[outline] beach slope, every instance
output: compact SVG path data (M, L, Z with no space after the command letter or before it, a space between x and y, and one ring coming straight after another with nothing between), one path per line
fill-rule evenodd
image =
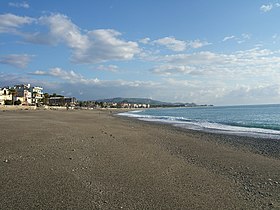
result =
M272 141L241 137L237 137L184 130L161 124L153 124L115 116L109 111L92 110L88 111L23 110L0 112L0 161L0 209L275 209L280 208L280 162L279 153L275 152L280 146L279 141ZM261 147L255 146L260 142Z

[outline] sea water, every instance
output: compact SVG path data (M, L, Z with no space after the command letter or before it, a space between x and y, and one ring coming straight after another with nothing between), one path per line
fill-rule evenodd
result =
M249 106L226 106L204 107L195 107L191 108L187 107L181 108L159 108L139 110L120 114L120 115L138 118L139 120L152 121L172 124L172 125L195 130L200 130L208 132L221 133L226 133L238 135L250 136L276 139L280 139L280 105L251 105Z

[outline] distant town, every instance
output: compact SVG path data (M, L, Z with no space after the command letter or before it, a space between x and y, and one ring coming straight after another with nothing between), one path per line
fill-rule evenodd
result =
M22 107L31 107L35 108L37 107L50 108L59 109L57 108L72 109L83 109L106 108L120 108L135 109L140 108L163 107L186 107L209 106L213 105L198 105L194 103L170 103L158 101L150 99L140 98L117 98L98 100L94 101L90 100L86 101L79 101L74 97L68 97L54 93L53 94L45 93L43 91L43 87L37 86L33 86L30 84L20 84L9 87L0 87L0 106L5 107L13 106Z
M37 86L32 86L29 84L22 84L18 85L15 85L11 87L0 87L0 106L32 106L39 107L44 106L44 107L48 106L53 107L64 107L73 109L76 108L150 108L150 104L121 102L121 103L110 102L98 101L79 101L74 97L68 97L54 93L53 94L45 93L43 91L43 87Z

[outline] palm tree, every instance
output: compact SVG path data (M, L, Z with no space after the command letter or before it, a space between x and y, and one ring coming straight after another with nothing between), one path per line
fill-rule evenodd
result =
M14 88L10 88L9 91L9 96L11 93L12 97L12 105L14 105L15 99L17 95L17 90Z
M50 95L48 93L44 93L43 96L43 97L42 101L44 105L47 105L49 102Z

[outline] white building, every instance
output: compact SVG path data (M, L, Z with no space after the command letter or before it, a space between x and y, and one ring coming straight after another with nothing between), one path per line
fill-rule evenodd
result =
M9 88L3 87L5 88L0 88L0 105L5 105L5 101L8 100L12 101L10 100L12 100L12 95L9 90Z
M20 85L16 85L12 88L0 88L0 105L4 105L6 100L14 101L14 102L20 100L22 105L34 105L40 102L40 101L43 97L43 88L41 87L31 87L31 85L30 84L24 85L26 84L22 84ZM13 92L9 89L13 89L14 90Z
M43 98L43 88L41 87L34 87L30 88L30 89L32 97L31 103L36 104Z
M15 87L17 100L20 100L23 106L24 105L28 105L32 103L32 93L30 91L30 84L24 85L26 84L22 84L20 85L16 85Z

